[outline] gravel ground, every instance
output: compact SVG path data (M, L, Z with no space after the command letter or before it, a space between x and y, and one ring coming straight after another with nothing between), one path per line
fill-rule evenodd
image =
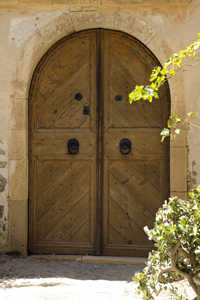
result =
M141 271L144 266L132 265L117 265L101 263L88 263L48 261L32 261L27 258L4 258L0 257L0 299L3 300L57 300L61 299L70 300L124 300L143 299L135 292L135 284L132 279L136 271ZM190 289L186 281L180 283L176 283L180 289L183 299L193 299L195 295ZM155 299L157 300L172 299L169 290Z

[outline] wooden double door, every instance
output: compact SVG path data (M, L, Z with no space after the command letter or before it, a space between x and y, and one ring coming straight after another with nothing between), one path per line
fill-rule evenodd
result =
M128 102L128 95L134 88L137 83L147 85L152 68L159 64L152 53L136 39L120 32L99 29L80 32L68 36L57 43L46 53L39 63L32 78L29 101L29 252L35 253L80 254L130 256L146 256L152 245L143 231L143 227L147 225L152 228L156 212L163 202L169 195L169 142L160 143L160 130L166 123L169 113L169 92L167 82L160 90L158 99L154 99L152 103L142 101L134 102L131 106Z

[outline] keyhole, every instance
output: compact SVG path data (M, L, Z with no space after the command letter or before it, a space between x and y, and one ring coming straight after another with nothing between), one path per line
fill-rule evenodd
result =
M89 106L84 106L83 111L83 115L90 115Z

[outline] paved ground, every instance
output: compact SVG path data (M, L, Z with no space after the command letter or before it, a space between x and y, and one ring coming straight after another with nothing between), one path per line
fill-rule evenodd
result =
M1 256L0 259L0 300L59 300L63 299L68 300L131 300L142 299L135 293L135 285L132 279L135 272L143 269L144 265L123 265L100 263L95 262L91 263L82 262L83 258L76 261L67 262L65 261L39 261L29 257L25 259L21 258L9 258ZM156 300L173 299L168 295L162 295Z
M0 300L15 300L56 300L60 299L71 300L120 300L141 299L141 297L139 298L135 291L132 279L136 271L141 270L144 266L107 264L103 263L65 262L54 261L50 262L32 261L28 259L16 258L2 259L0 261Z

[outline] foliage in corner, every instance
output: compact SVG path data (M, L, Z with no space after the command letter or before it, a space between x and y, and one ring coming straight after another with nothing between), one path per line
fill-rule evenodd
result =
M137 288L138 294L142 293L144 300L151 300L164 289L167 289L167 283L171 283L176 280L186 278L197 296L196 300L200 300L200 218L200 186L191 193L189 193L190 199L189 201L182 200L177 197L170 198L168 203L166 201L156 214L156 221L153 229L149 231L147 227L144 229L150 239L156 242L157 251L152 251L149 255L147 266L143 271L143 273L136 273L134 279L137 283ZM174 299L182 299L181 297L177 297Z
M171 78L176 75L193 67L200 63L199 59L193 64L191 64L184 69L178 72L176 71L182 66L183 66L186 61L190 56L194 57L197 51L200 46L200 34L199 32L197 41L190 43L192 44L185 49L186 50L182 50L178 53L174 53L169 59L165 61L163 67L157 66L153 69L150 76L150 80L151 84L145 87L142 85L140 86L136 85L134 90L129 95L129 102L131 103L134 101L143 100L147 100L152 103L153 98L158 98L158 91L160 87L166 80ZM174 113L170 117L168 123L168 128L164 128L161 133L162 137L162 142L167 136L171 136L172 140L178 133L179 135L181 126L186 122L190 123L189 118L194 117L196 113L192 113L188 114L188 118L182 122ZM176 128L179 124L180 128ZM171 129L174 129L172 134Z

